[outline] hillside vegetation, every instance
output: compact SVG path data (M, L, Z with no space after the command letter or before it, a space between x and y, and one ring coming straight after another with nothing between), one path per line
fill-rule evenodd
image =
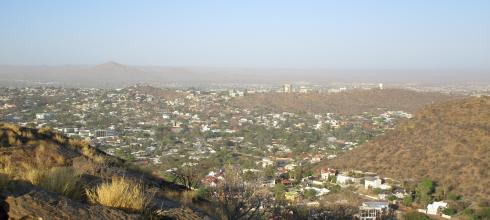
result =
M400 123L396 128L353 150L327 163L331 166L343 169L355 169L376 172L382 175L403 180L414 178L419 180L423 177L428 177L436 181L438 185L445 187L471 201L476 202L488 202L490 195L490 96L480 98L472 98L433 105L418 111L414 118Z
M163 219L167 218L180 219L202 219L205 215L190 204L187 208L181 208L182 203L179 199L187 190L183 187L162 180L138 169L122 160L104 153L92 147L86 142L82 140L69 138L45 128L36 129L7 124L0 124L0 219L67 219ZM165 194L178 195L171 198Z
M294 93L271 93L255 94L237 98L233 100L235 106L242 108L254 109L262 109L277 112L311 112L316 113L329 112L341 114L359 114L364 112L379 113L388 110L400 110L412 113L426 105L461 98L460 96L431 92L419 92L401 89L372 89L368 90L360 89L356 89L343 92L330 94L326 93L308 93L304 94Z

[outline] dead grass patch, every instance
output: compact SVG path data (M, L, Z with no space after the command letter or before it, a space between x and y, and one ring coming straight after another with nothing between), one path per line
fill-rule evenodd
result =
M111 182L105 182L98 186L93 189L87 189L86 192L87 197L90 202L95 204L99 204L110 207L139 212L144 212L152 196L144 192L144 186L140 183L129 180L123 177L114 177Z

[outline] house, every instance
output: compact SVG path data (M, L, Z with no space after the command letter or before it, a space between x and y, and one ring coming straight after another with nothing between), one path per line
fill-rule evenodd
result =
M362 220L373 220L380 219L384 216L388 216L392 214L391 210L387 201L369 201L367 202L363 202L361 206L359 208L359 219Z
M398 199L402 199L406 197L408 194L404 189L398 188L400 189L395 189L393 193L393 195L395 195Z
M293 171L297 165L295 164L287 164L284 168L289 171Z
M320 162L322 158L320 154L317 154L315 155L311 158L310 163L316 163Z
M331 168L325 167L320 170L320 178L323 180L329 180L327 179L331 176L335 176L337 172L336 170Z
M263 180L261 186L264 187L269 187L271 188L275 186L275 179L273 178L267 178Z
M425 213L433 215L437 215L441 209L447 208L447 206L448 204L442 201L436 202L438 201L436 201L432 203L427 205L427 212Z
M365 180L364 185L365 189L373 188L371 189L380 188L381 188L382 183L382 179L378 177L366 177Z
M37 113L36 115L36 119L41 120L49 120L53 118L54 116L54 114L50 113Z
M267 158L263 158L261 162L262 163L262 167L265 168L269 166L275 165L273 164L275 163L271 160Z
M351 177L346 174L338 174L336 179L336 183L342 186L345 186L354 183L358 183L360 182L360 178L357 178Z

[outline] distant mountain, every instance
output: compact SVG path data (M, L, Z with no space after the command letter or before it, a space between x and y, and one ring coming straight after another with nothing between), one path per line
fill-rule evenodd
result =
M177 83L183 85L198 86L219 83L252 84L278 84L296 82L306 82L322 84L336 82L362 82L411 83L446 84L481 83L490 82L490 75L488 70L456 70L450 71L440 70L347 70L325 69L294 69L272 68L231 68L209 67L161 66L137 66L121 64L113 61L93 66L81 65L47 66L26 66L0 65L0 85L6 85L11 86L19 84L23 86L32 84L39 85L60 85L72 87L122 87L130 84L141 83L148 83L154 85Z
M330 94L326 93L309 93L305 94L291 93L275 93L275 92L245 96L237 98L233 100L235 106L242 108L257 109L264 109L276 112L312 112L316 113L329 112L343 114L359 114L364 112L379 113L389 110L400 110L412 113L421 108L427 105L455 99L462 98L462 96L444 94L433 92L419 92L402 89L372 89L368 90L362 89L356 89L343 92Z
M192 79L187 72L182 69L176 68L168 68L150 69L139 67L125 65L112 61L92 66L0 66L0 85L6 85L10 86L18 84L25 85L60 85L72 87L122 87L138 83L155 84L167 83L175 81L183 81Z
M123 71L139 71L137 69L112 61L111 61L97 65L92 68L92 70L97 71L108 71L112 72Z
M342 169L355 169L374 172L389 177L400 179L420 179L425 176L437 181L438 185L447 186L465 198L478 202L490 199L490 96L481 98L472 98L433 105L418 112L415 117L400 124L394 129L355 149L331 161L324 161L330 166Z

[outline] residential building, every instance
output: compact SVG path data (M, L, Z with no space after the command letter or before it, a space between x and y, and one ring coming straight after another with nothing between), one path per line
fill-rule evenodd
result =
M392 214L389 205L390 204L386 201L371 201L367 202L363 202L361 206L359 208L359 219L362 220L375 220L380 219L384 216L388 216Z

